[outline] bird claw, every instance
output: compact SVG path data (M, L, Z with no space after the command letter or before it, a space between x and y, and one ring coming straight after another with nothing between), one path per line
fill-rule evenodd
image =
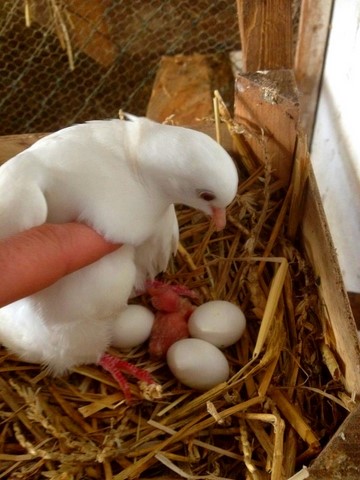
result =
M144 400L152 401L156 400L161 399L163 394L161 385L155 383L149 384L145 382L140 382L139 387L143 397L146 399Z
M140 380L140 388L143 393L144 398L151 400L161 397L161 386L155 383L154 379L152 377L147 371L136 366L111 354L105 353L100 359L99 364L112 375L119 385L128 404L132 402L132 397L129 384L122 372L129 374Z

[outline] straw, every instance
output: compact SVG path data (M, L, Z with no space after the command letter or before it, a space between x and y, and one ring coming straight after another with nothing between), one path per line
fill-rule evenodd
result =
M162 397L146 400L137 382L128 378L134 402L128 406L113 379L96 365L79 366L62 378L52 378L39 366L27 364L4 350L0 350L0 409L2 426L0 436L0 478L106 479L118 480L155 478L166 480L170 478L245 480L282 480L294 475L299 462L309 463L334 433L346 414L357 403L345 390L342 369L328 339L333 335L328 323L322 320L324 312L313 272L296 239L301 223L302 208L308 173L308 159L305 137L299 136L291 184L287 189L273 177L270 159L255 159L246 145L246 139L234 123L217 91L215 116L218 131L221 122L227 123L241 159L240 170L247 172L239 187L237 196L227 210L227 228L216 233L205 216L186 207L176 208L181 232L179 250L160 280L185 285L199 293L198 303L218 298L234 302L242 308L247 318L247 328L239 342L224 351L231 370L230 379L203 393L181 385L171 374L165 363L152 363L145 344L124 354L127 360L148 370L162 387ZM144 296L136 300L149 306L149 299Z

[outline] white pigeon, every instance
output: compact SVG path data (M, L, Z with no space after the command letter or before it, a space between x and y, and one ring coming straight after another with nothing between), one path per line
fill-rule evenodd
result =
M143 289L146 281L165 269L172 253L176 251L179 233L174 204L185 204L212 216L219 229L225 226L225 208L236 195L238 180L237 170L231 158L219 144L205 134L185 128L159 124L146 118L127 115L127 120L93 121L63 129L43 138L10 160L0 168L0 239L44 223L62 223L74 221L86 223L111 242L124 244L120 248L87 267L68 275L42 291L0 309L0 342L24 360L45 365L55 374L61 374L80 364L99 363L114 374L114 369L103 359L109 359L105 351L111 343L112 325L134 291Z

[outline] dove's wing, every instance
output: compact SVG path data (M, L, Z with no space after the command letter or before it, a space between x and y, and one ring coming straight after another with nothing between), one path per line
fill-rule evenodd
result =
M43 193L37 184L27 183L23 177L17 178L14 171L16 171L17 163L16 162L3 165L0 170L0 190L1 194L0 201L0 239L20 232L35 226L40 225L46 221L47 215L47 203Z
M157 224L153 235L135 250L135 260L137 271L134 294L143 291L145 279L153 279L159 273L166 269L171 255L176 253L179 239L179 232L177 219L174 206L172 204L166 211Z

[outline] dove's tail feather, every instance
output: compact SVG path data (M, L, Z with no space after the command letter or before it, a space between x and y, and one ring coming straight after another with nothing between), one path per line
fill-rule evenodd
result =
M5 188L1 188L2 194L0 198L0 238L4 238L15 234L46 222L48 210L47 202L43 192L37 184L27 184L23 182L15 182Z

